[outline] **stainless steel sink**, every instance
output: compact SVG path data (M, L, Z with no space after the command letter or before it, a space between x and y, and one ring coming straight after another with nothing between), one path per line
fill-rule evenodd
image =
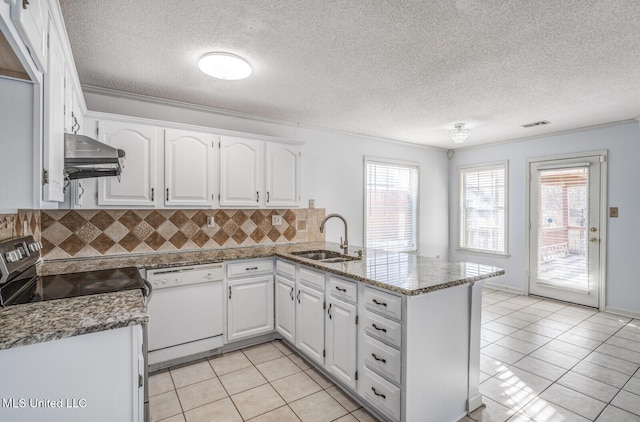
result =
M293 255L312 260L328 263L335 263L351 261L360 259L361 258L342 254L338 252L327 250L311 250L309 251L304 251L292 252L292 256Z

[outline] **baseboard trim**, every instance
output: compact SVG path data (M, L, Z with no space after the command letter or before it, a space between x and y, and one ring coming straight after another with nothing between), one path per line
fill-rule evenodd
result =
M470 414L476 410L483 406L483 400L482 402L483 396L479 393L468 399L468 414Z
M487 287L498 290L504 291L521 295L524 295L524 291L523 289L519 289L508 286L503 285L490 282L486 281L484 286Z
M605 312L613 313L616 314L637 319L640 319L640 312L637 312L620 308L608 306L605 306Z

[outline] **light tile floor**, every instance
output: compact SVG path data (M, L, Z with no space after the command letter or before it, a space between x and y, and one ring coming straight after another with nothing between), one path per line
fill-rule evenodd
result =
M602 312L589 308L531 296L527 297L501 291L485 288L483 292L483 304L481 342L481 383L480 388L486 408L476 411L462 421L497 422L513 421L558 422L587 421L610 422L640 421L640 320Z
M233 422L237 421L270 422L308 421L313 422L371 422L377 420L282 342L276 341L230 353L151 375L149 381L150 403L150 422Z
M525 297L485 287L483 294L480 389L486 407L464 418L462 422L562 422L585 421L611 422L640 421L640 321L579 306L535 297ZM290 421L339 422L376 421L372 416L281 342L276 341L230 353L150 376L150 393L151 421L176 422Z

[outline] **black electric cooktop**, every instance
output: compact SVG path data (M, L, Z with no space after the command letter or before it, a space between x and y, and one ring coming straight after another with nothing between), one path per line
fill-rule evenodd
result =
M21 286L16 285L15 291L6 291L5 306L67 298L125 290L142 289L144 295L146 287L145 283L136 267L127 267L123 268L43 276L33 276L26 280L23 276Z

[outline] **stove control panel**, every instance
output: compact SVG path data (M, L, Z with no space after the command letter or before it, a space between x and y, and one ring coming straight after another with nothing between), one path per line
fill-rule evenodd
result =
M13 276L21 272L30 265L34 265L40 258L40 251L42 248L42 243L34 240L33 236L26 236L5 240L0 243L0 284L10 280Z

